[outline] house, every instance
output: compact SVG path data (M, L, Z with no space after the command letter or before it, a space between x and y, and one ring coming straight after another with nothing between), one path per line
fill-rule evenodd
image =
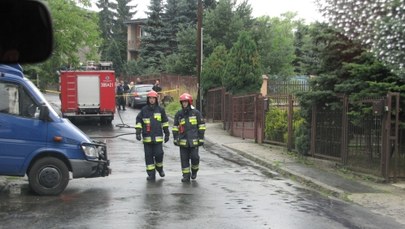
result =
M135 19L124 22L127 24L128 28L127 33L128 31L127 42L127 61L134 60L138 59L140 53L140 49L141 39L144 35L144 31L142 30L142 26L146 24L147 18L143 19Z

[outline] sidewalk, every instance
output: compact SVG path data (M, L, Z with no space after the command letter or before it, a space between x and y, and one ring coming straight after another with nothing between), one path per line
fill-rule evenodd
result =
M285 148L281 147L264 144L260 145L251 140L230 136L229 133L222 128L222 123L206 123L207 129L205 135L205 140L207 148L216 147L239 154L259 164L288 178L292 178L308 187L328 196L335 197L358 204L378 214L391 217L405 226L405 182L394 183L382 183L382 179L376 178L369 176L359 176L354 173L349 172L345 174L338 168L334 162L308 157L300 158L287 152Z

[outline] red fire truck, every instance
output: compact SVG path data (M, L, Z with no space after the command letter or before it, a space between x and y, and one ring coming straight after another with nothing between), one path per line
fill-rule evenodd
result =
M68 70L60 72L60 90L61 108L62 116L74 121L77 117L99 117L101 123L111 123L114 118L115 108L115 72L110 68L111 62L96 64L81 70Z

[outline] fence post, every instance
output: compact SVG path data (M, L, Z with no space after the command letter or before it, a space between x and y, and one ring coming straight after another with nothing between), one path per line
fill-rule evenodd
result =
M287 126L288 131L287 146L287 150L290 151L292 150L293 128L293 101L292 96L290 93L288 96L288 107L287 114L288 128Z
M314 156L316 152L316 113L317 107L315 103L312 107L311 127L311 136L310 153L313 157Z
M221 94L221 119L224 123L225 115L225 102L226 104L225 97L225 89L226 88L222 87L220 92Z
M389 138L391 130L391 107L392 103L390 95L387 95L385 103L386 103L386 106L387 110L385 110L384 117L383 138L383 142L382 146L383 150L381 160L381 171L382 175L387 182L389 178L389 154L390 148L389 144L390 142Z
M343 95L342 101L343 99L342 114L342 120L341 143L341 159L343 164L346 165L347 165L348 161L348 113L348 97L347 95Z

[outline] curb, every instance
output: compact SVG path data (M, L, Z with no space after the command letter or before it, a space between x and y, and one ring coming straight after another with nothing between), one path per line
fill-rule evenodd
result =
M224 145L215 143L211 141L206 138L205 140L209 145L209 147L218 147L229 152L229 151L235 154L238 154L266 168L276 172L280 174L284 177L294 180L307 187L317 192L328 196L332 196L340 199L347 200L347 196L351 193L344 192L346 191L331 186L323 183L311 178L304 176L293 171L287 168L283 168L281 165L273 164L258 157L253 155L231 147Z

